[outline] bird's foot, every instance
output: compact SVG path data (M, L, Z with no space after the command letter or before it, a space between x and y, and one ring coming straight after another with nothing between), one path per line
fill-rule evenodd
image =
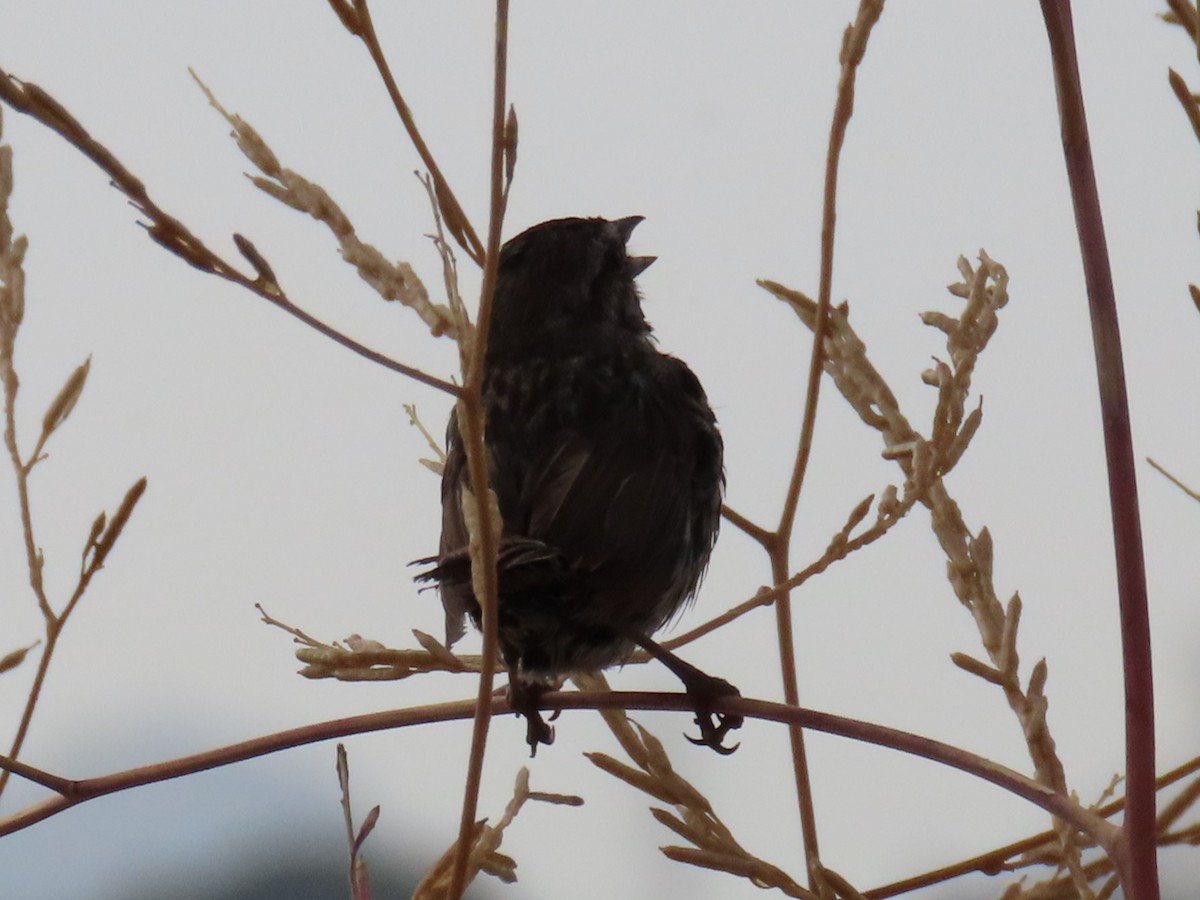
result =
M706 746L723 755L732 754L741 744L724 745L726 734L742 726L744 719L741 715L712 711L713 701L727 697L741 697L740 691L726 680L708 675L697 669L694 677L683 678L685 690L693 702L696 714L695 721L700 730L700 738L684 735L693 744Z
M645 635L639 634L634 638L649 654L660 661L681 680L688 695L692 700L696 716L695 721L700 730L700 738L694 738L684 735L694 744L706 746L723 755L732 754L740 745L725 746L724 741L728 733L741 727L745 718L740 715L713 711L714 702L727 697L741 697L740 691L726 680L709 675L674 654Z
M543 720L540 709L540 701L543 695L553 689L548 685L523 681L514 677L510 680L508 688L508 699L511 707L517 714L525 717L527 722L526 741L531 751L531 758L535 757L539 744L550 745L554 740L554 728Z

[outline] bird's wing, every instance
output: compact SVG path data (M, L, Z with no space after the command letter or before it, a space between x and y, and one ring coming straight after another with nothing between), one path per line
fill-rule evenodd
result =
M591 436L575 435L566 438L525 482L518 505L528 526L526 536L552 545L575 566L599 577L602 582L623 580L656 582L656 569L668 580L689 526L688 507L692 461L664 441L659 428L651 426L631 439L623 429L611 429Z
M439 556L444 557L467 548L469 537L461 505L461 489L466 477L466 459L453 414L447 430L447 456L444 463L442 486L442 526ZM465 634L464 620L475 604L470 578L469 559L465 569L465 577L441 580L440 592L445 612L446 644L450 646Z

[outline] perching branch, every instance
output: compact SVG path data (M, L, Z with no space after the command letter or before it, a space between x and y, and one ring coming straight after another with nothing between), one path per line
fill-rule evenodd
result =
M182 758L84 780L66 780L0 756L0 769L10 770L58 791L59 795L0 819L0 836L19 831L75 805L105 795L224 766L295 747L346 736L431 723L463 720L474 717L476 700L466 700L381 712L329 721L280 732ZM975 775L1025 799L1066 820L1106 849L1115 837L1116 827L1072 800L1012 770L956 747L892 728L774 702L735 697L721 697L712 702L715 711L799 726L908 753ZM537 704L544 710L608 709L678 711L694 715L694 702L684 693L580 691L542 694ZM490 697L489 711L492 716L515 713L504 696Z

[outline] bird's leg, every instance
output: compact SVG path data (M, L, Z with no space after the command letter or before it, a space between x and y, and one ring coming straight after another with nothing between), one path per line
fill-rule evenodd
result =
M554 739L554 729L543 720L540 710L540 701L543 695L553 689L549 685L524 680L520 678L515 666L510 666L509 671L508 700L510 705L517 714L525 717L527 721L527 742L531 750L531 758L535 756L539 744L551 745Z
M693 703L696 714L695 720L700 729L700 738L687 737L692 743L707 746L721 754L730 754L741 744L725 747L723 742L729 731L740 728L743 723L743 716L712 711L713 701L724 697L741 696L740 691L726 680L709 675L672 653L644 634L631 635L635 641L653 657L661 662L680 679Z

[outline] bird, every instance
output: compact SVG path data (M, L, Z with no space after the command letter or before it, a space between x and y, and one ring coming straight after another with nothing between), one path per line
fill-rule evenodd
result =
M740 695L726 680L704 674L655 642L650 636L686 607L699 587L718 533L725 481L722 438L700 380L683 361L658 350L635 280L656 258L629 255L627 245L642 216L615 219L571 217L546 221L528 228L501 247L483 367L482 393L489 478L503 524L497 557L499 650L509 673L509 697L515 710L526 717L531 755L555 736L538 712L541 696L565 676L622 664L639 645L676 672L693 700L703 743L724 753L726 732L741 725L741 717L710 711L714 698ZM416 577L438 585L445 613L447 646L464 636L466 617L481 627L481 608L473 590L462 494L469 485L466 456L456 416L450 416L442 481L442 528L438 556L416 561L434 566Z

